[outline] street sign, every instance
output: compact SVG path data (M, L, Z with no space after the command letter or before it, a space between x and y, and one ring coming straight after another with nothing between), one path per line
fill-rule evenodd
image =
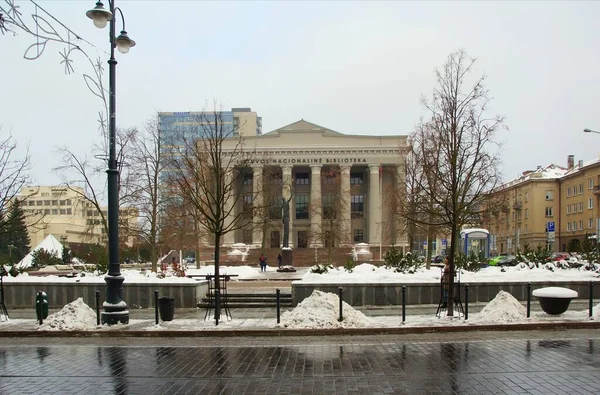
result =
M427 245L427 241L423 241L423 246L426 247Z
M548 242L550 243L554 243L555 241L555 232L553 231L549 231L548 234Z
M445 246L447 245L447 239L443 238L442 241L442 245Z
M547 222L547 232L555 232L555 222L553 221L549 221L551 222Z

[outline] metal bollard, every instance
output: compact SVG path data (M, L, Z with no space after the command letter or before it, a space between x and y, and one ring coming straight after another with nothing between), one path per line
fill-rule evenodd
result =
M404 323L406 318L406 285L403 285L402 288L402 323Z
M156 290L154 292L154 298L155 316L155 324L158 325L159 323L159 315L158 304L159 292L160 291Z
M215 314L215 325L217 326L219 325L220 311L220 305L221 301L220 296L220 291L219 289L215 289L215 310L214 308Z
M589 284L589 317L592 317L593 313L593 281L590 281Z
M339 298L339 316L338 321L341 322L343 321L343 312L342 310L343 306L342 302L343 294L343 288L341 287L338 288Z
M468 318L468 314L469 298L469 286L467 283L465 286L465 320L469 319Z
M527 287L527 318L530 318L531 306L531 282L528 282Z
M276 304L277 320L277 324L280 324L280 289L276 289Z
M101 291L97 290L95 292L95 299L96 315L96 319L97 325L100 325L100 292Z
M43 323L43 307L42 305L43 293L44 292L40 291L38 293L38 298L39 302L37 303L36 304L36 310L39 310L38 313L39 324L42 325Z

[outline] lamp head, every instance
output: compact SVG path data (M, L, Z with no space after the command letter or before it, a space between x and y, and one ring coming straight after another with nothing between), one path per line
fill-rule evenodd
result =
M113 15L110 11L105 9L102 2L98 1L96 4L95 8L90 10L85 13L89 18L93 20L95 26L99 28L103 28L107 25L108 21L112 20Z
M124 53L122 54L128 53L130 48L136 45L135 41L129 38L126 31L122 30L118 37L115 39L115 43L119 52Z

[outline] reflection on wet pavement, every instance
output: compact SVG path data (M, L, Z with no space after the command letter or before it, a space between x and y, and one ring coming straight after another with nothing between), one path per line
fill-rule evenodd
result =
M237 393L315 393L418 393L566 393L575 390L579 393L600 393L600 356L594 353L595 339L549 340L497 340L451 342L389 343L309 344L308 338L305 344L286 346L236 346L168 347L126 346L118 347L76 346L22 347L0 346L0 394L86 392L90 394L105 393L133 394L170 393ZM202 342L214 341L207 338Z

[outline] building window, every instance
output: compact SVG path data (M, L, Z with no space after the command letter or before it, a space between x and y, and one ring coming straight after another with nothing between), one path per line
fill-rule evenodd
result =
M583 212L583 202L580 202L579 205L579 212Z
M50 209L44 209L44 214L50 214Z
M66 210L64 209L60 209L60 215L65 215L66 214Z
M333 184L335 180L335 174L328 173L324 175L323 182L325 184Z
M579 230L583 230L583 220L579 220Z
M588 189L593 189L594 187L594 179L589 179L588 182Z
M59 205L60 203L60 207L61 206L65 205L65 200L60 200Z
M309 215L308 214L308 210L309 196L307 195L298 195L295 197L296 207L296 219L308 219Z
M28 201L28 206L34 206L35 204L35 202L33 201Z
M528 195L527 191L524 195L524 201L527 202L528 202Z
M568 215L572 214L571 213L571 205L567 205L566 210L567 208L566 213Z
M58 209L52 209L52 215L58 215Z
M516 213L514 210L512 213L512 216L513 222L516 218Z
M277 196L272 196L270 197L269 198L269 215L271 219L281 219L282 217L282 209L281 198Z
M553 208L551 207L546 207L545 210L545 215L546 217L550 217L553 216Z
M360 185L364 183L363 177L363 173L351 173L350 176L350 184L353 185Z
M567 225L567 231L571 231L572 229L572 227L571 222L568 222Z
M351 213L352 217L362 217L364 212L364 195L352 195L351 198Z
M553 200L553 191L546 191L545 198L547 200Z
M44 205L49 206L51 201L49 200L44 200Z
M253 181L253 174L244 174L243 183L243 185L252 185Z
M69 199L66 200L66 205L70 205L69 206L71 205L71 200Z
M588 228L591 229L593 228L593 218L589 218L588 223Z
M568 187L567 192L567 197L571 197L571 187Z
M252 208L253 197L252 194L245 194L243 197L243 202L244 210L248 210Z
M527 234L528 232L528 227L526 224L524 227L524 234Z
M583 184L579 184L579 194L583 194Z
M43 205L43 201L40 200L36 202L36 206L42 206Z
M354 242L357 243L362 242L364 241L364 237L363 230L361 229L354 229Z
M310 180L309 173L296 173L295 184L298 185L308 185Z
M72 210L73 209L70 208L66 209L66 213L67 215L71 215L72 214Z
M529 218L528 217L528 209L525 209L525 219Z
M324 195L323 198L323 208L322 206L323 214L323 218L326 219L335 219L336 215L334 207L334 196L332 195Z
M243 232L243 242L248 245L253 243L253 232L251 229L249 230L244 229Z
M269 181L271 185L278 186L282 185L282 175L279 173L269 174Z
M593 198L589 198L588 201L588 209L593 209Z
M41 193L41 196L44 197L49 197L49 193L45 192L47 193Z
M52 200L52 205L57 206L58 204L58 200Z

